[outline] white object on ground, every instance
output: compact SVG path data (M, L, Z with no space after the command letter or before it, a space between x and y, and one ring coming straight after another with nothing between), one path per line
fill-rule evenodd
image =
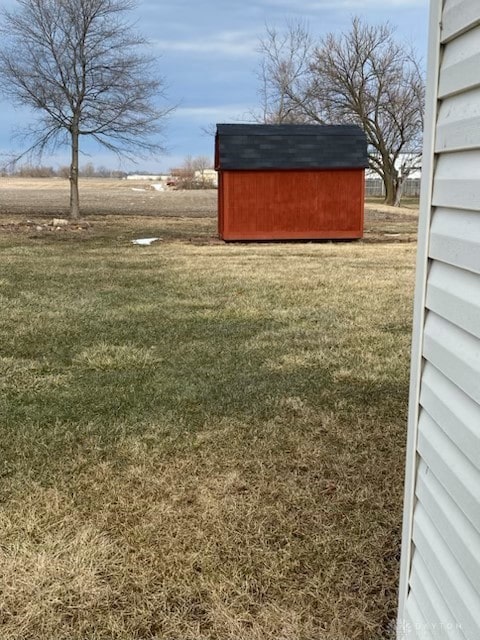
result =
M148 246L152 244L154 242L158 240L161 240L161 238L155 237L151 238L143 238L131 240L132 243L138 245Z

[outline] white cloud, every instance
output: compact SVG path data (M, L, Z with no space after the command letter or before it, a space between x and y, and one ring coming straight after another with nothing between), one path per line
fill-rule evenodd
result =
M207 35L201 38L193 38L178 40L164 40L154 39L154 46L163 51L172 51L201 54L216 54L222 56L252 56L257 55L256 50L258 46L258 34L250 31L222 31L213 35Z
M366 10L378 7L386 8L385 0L340 0L337 2L326 2L332 6L350 9ZM399 8L426 6L428 5L428 0L389 0L388 6L392 9ZM323 3L321 2L316 2L317 7L321 7Z
M294 0L264 0L265 5L287 9L291 9L297 11L302 9L306 11L316 10L333 9L367 10L375 8L386 8L386 4L385 0L303 0L301 3ZM428 5L428 0L389 0L388 5L392 10L402 8L413 7L417 8Z
M239 104L221 105L212 106L190 107L180 107L175 112L176 118L184 118L190 120L200 120L204 122L227 120L245 120L253 105Z

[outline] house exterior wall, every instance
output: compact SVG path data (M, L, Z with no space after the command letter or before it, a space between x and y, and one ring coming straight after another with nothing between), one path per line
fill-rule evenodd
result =
M472 640L480 639L480 2L476 0L431 0L426 127L424 150L410 396L404 517L397 638L401 640L418 638Z
M219 196L219 236L226 240L344 239L362 238L363 233L364 197L364 169L314 170L293 170L220 171Z

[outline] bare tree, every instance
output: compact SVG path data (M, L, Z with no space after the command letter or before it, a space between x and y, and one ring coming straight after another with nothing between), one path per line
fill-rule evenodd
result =
M79 174L81 177L90 178L95 176L95 168L92 162L89 162L79 169Z
M199 175L199 181L202 188L207 188L207 186L211 186L211 181L207 179L206 174L207 171L213 169L213 163L211 158L207 156L201 155L193 158L192 160L192 164L194 171L194 179Z
M193 182L194 175L195 171L193 164L193 158L191 155L187 155L180 166L171 168L169 172L171 176L175 179L177 185L181 185L186 184Z
M393 28L388 24L370 26L364 23L358 18L354 18L349 32L342 35L328 34L315 45L305 25L289 25L286 35L280 35L273 29L269 29L259 48L262 54L260 95L265 122L307 122L327 124L357 124L365 130L369 144L370 167L384 180L387 204L399 205L405 180L420 164L424 105L424 81L414 52L395 40Z
M155 98L164 98L164 81L156 77L152 58L143 53L146 41L135 32L128 20L128 12L136 6L133 0L17 0L15 11L3 10L2 41L0 48L0 88L14 103L32 108L38 112L38 121L23 132L32 144L24 154L42 154L45 150L67 145L71 148L70 183L70 214L73 219L80 215L78 183L79 163L79 140L81 136L91 136L102 146L122 157L144 156L163 150L158 141L162 120L171 109L156 107Z
M266 36L260 43L258 50L262 57L259 70L257 76L260 82L259 94L261 102L261 113L256 115L256 119L267 124L294 123L308 122L310 119L307 113L308 87L311 81L311 59L313 47L313 40L309 34L307 25L303 23L289 22L285 33L281 33L267 25L266 30ZM315 119L318 120L317 113Z
M212 184L210 179L207 178L206 171L213 169L213 163L211 158L202 155L193 157L189 154L184 160L181 166L170 169L170 173L176 180L176 187L182 189L202 189L211 188Z

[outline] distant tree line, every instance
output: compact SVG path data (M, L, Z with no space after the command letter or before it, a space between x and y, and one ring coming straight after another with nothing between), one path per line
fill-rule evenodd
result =
M2 172L2 176L32 177L30 178L48 178L57 177L66 179L70 178L70 166L61 166L56 169L52 166L40 165L27 163L19 166L10 167L9 169ZM113 170L103 166L95 167L92 162L80 167L78 173L79 177L90 178L114 178L121 179L126 177L128 173L117 170Z

